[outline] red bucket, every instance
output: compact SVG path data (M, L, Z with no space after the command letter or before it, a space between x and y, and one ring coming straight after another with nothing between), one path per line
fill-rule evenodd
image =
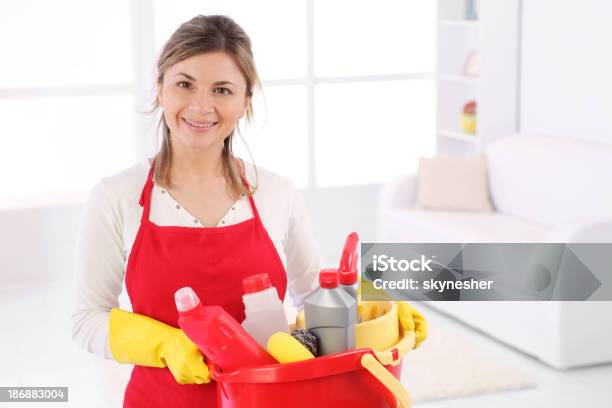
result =
M223 408L271 408L276 407L309 408L347 407L354 408L401 407L406 408L410 407L410 397L399 381L403 356L414 344L414 332L408 332L403 335L399 343L390 349L382 352L372 350L367 348L338 353L299 362L242 368L232 372L222 373L212 366L212 376L217 382L218 407Z

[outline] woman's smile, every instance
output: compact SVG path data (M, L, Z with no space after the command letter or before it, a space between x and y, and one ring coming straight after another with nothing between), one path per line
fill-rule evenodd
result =
M189 119L182 117L182 120L187 126L190 130L195 132L202 133L208 132L216 128L218 122L210 121L200 121Z

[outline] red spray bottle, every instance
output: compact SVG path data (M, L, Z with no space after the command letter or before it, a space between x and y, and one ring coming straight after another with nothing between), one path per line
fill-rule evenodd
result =
M190 340L194 342L207 358L223 371L232 371L241 367L271 364L276 364L276 360L267 353L241 326L235 319L220 306L203 306L192 288L185 287L178 290L175 294L175 300L179 316L178 324Z

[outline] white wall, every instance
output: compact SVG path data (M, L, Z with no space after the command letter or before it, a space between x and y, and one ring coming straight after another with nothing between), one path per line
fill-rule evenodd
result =
M1 248L0 265L0 286L31 282L43 283L47 281L71 279L73 273L74 257L77 229L80 219L82 204L59 204L40 207L36 207L17 209L4 209L0 211L0 244Z
M348 234L353 231L358 233L361 242L374 242L376 238L377 208L380 185L367 185L363 186L356 186L308 190L303 193L306 205L310 213L314 231L322 251L324 267L331 267L338 266L344 242Z
M520 124L522 133L530 133L553 135L612 143L612 2L607 0L522 0L522 35L521 106Z

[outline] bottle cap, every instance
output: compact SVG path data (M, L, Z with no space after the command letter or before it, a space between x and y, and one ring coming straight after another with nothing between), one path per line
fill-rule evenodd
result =
M246 294L262 291L266 289L271 287L271 282L268 273L260 273L255 275L250 276L244 279L242 284L243 286L243 292Z
M197 307L201 303L197 295L191 287L183 287L175 292L175 301L178 312L186 312L191 310Z
M322 288L336 288L338 285L338 270L331 268L327 268L320 271L319 278L319 286Z

